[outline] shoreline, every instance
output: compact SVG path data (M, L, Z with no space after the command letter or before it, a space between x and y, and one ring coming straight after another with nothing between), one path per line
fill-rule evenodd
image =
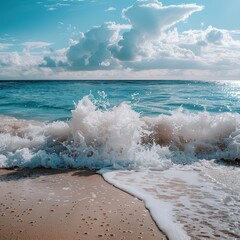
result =
M165 235L161 232L145 207L142 201L108 183L96 172L83 169L75 170L65 170L41 169L0 169L0 189L1 193L0 202L0 240L23 239L29 239L33 240L38 239L45 240L49 239L53 240L58 239L71 240L115 239L121 240L142 239L152 240L159 239L167 239Z

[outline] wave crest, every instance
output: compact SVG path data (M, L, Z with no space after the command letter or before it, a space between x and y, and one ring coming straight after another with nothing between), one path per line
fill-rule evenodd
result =
M173 163L185 164L202 159L235 159L240 157L240 114L224 113L212 115L207 112L201 112L197 114L186 112L182 109L175 111L169 116L163 115L154 118L143 117L132 109L130 104L125 102L116 107L109 109L100 106L89 96L85 96L76 106L72 113L72 119L68 122L59 121L50 123L43 123L34 121L20 120L5 116L0 116L0 167L11 167L15 166L28 167L40 167L55 168L70 167L74 168L85 167L93 169L99 169L105 167L111 167L117 169L138 169L145 168L164 169L169 167Z

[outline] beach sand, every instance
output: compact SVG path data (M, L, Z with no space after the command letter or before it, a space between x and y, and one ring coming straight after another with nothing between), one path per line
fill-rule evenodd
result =
M92 171L84 170L21 169L6 170L0 169L0 240L38 240L58 240L62 239L67 240L73 240L116 239L120 240L143 239L150 240L167 238L160 231L145 208L143 202L105 182L101 176Z

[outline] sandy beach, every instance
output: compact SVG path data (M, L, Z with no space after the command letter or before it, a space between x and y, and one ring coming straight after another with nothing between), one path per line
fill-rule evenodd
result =
M86 240L103 239L124 239L128 240L133 239L166 239L166 237L161 233L148 212L145 208L143 202L105 182L101 176L92 171L82 170L74 170L20 169L8 170L0 169L0 189L1 193L0 202L0 239L5 240L20 239L24 240L29 239L33 240L38 239L44 240L51 239L78 240L82 239Z

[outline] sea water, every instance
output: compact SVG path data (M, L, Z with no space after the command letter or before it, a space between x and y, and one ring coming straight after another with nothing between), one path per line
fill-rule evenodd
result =
M238 166L240 157L240 81L216 82L184 81L22 81L18 82L2 81L0 87L0 167L14 167L79 168L84 167L98 170L107 181L143 200L160 229L165 232L170 239L240 239L240 194L240 170Z

